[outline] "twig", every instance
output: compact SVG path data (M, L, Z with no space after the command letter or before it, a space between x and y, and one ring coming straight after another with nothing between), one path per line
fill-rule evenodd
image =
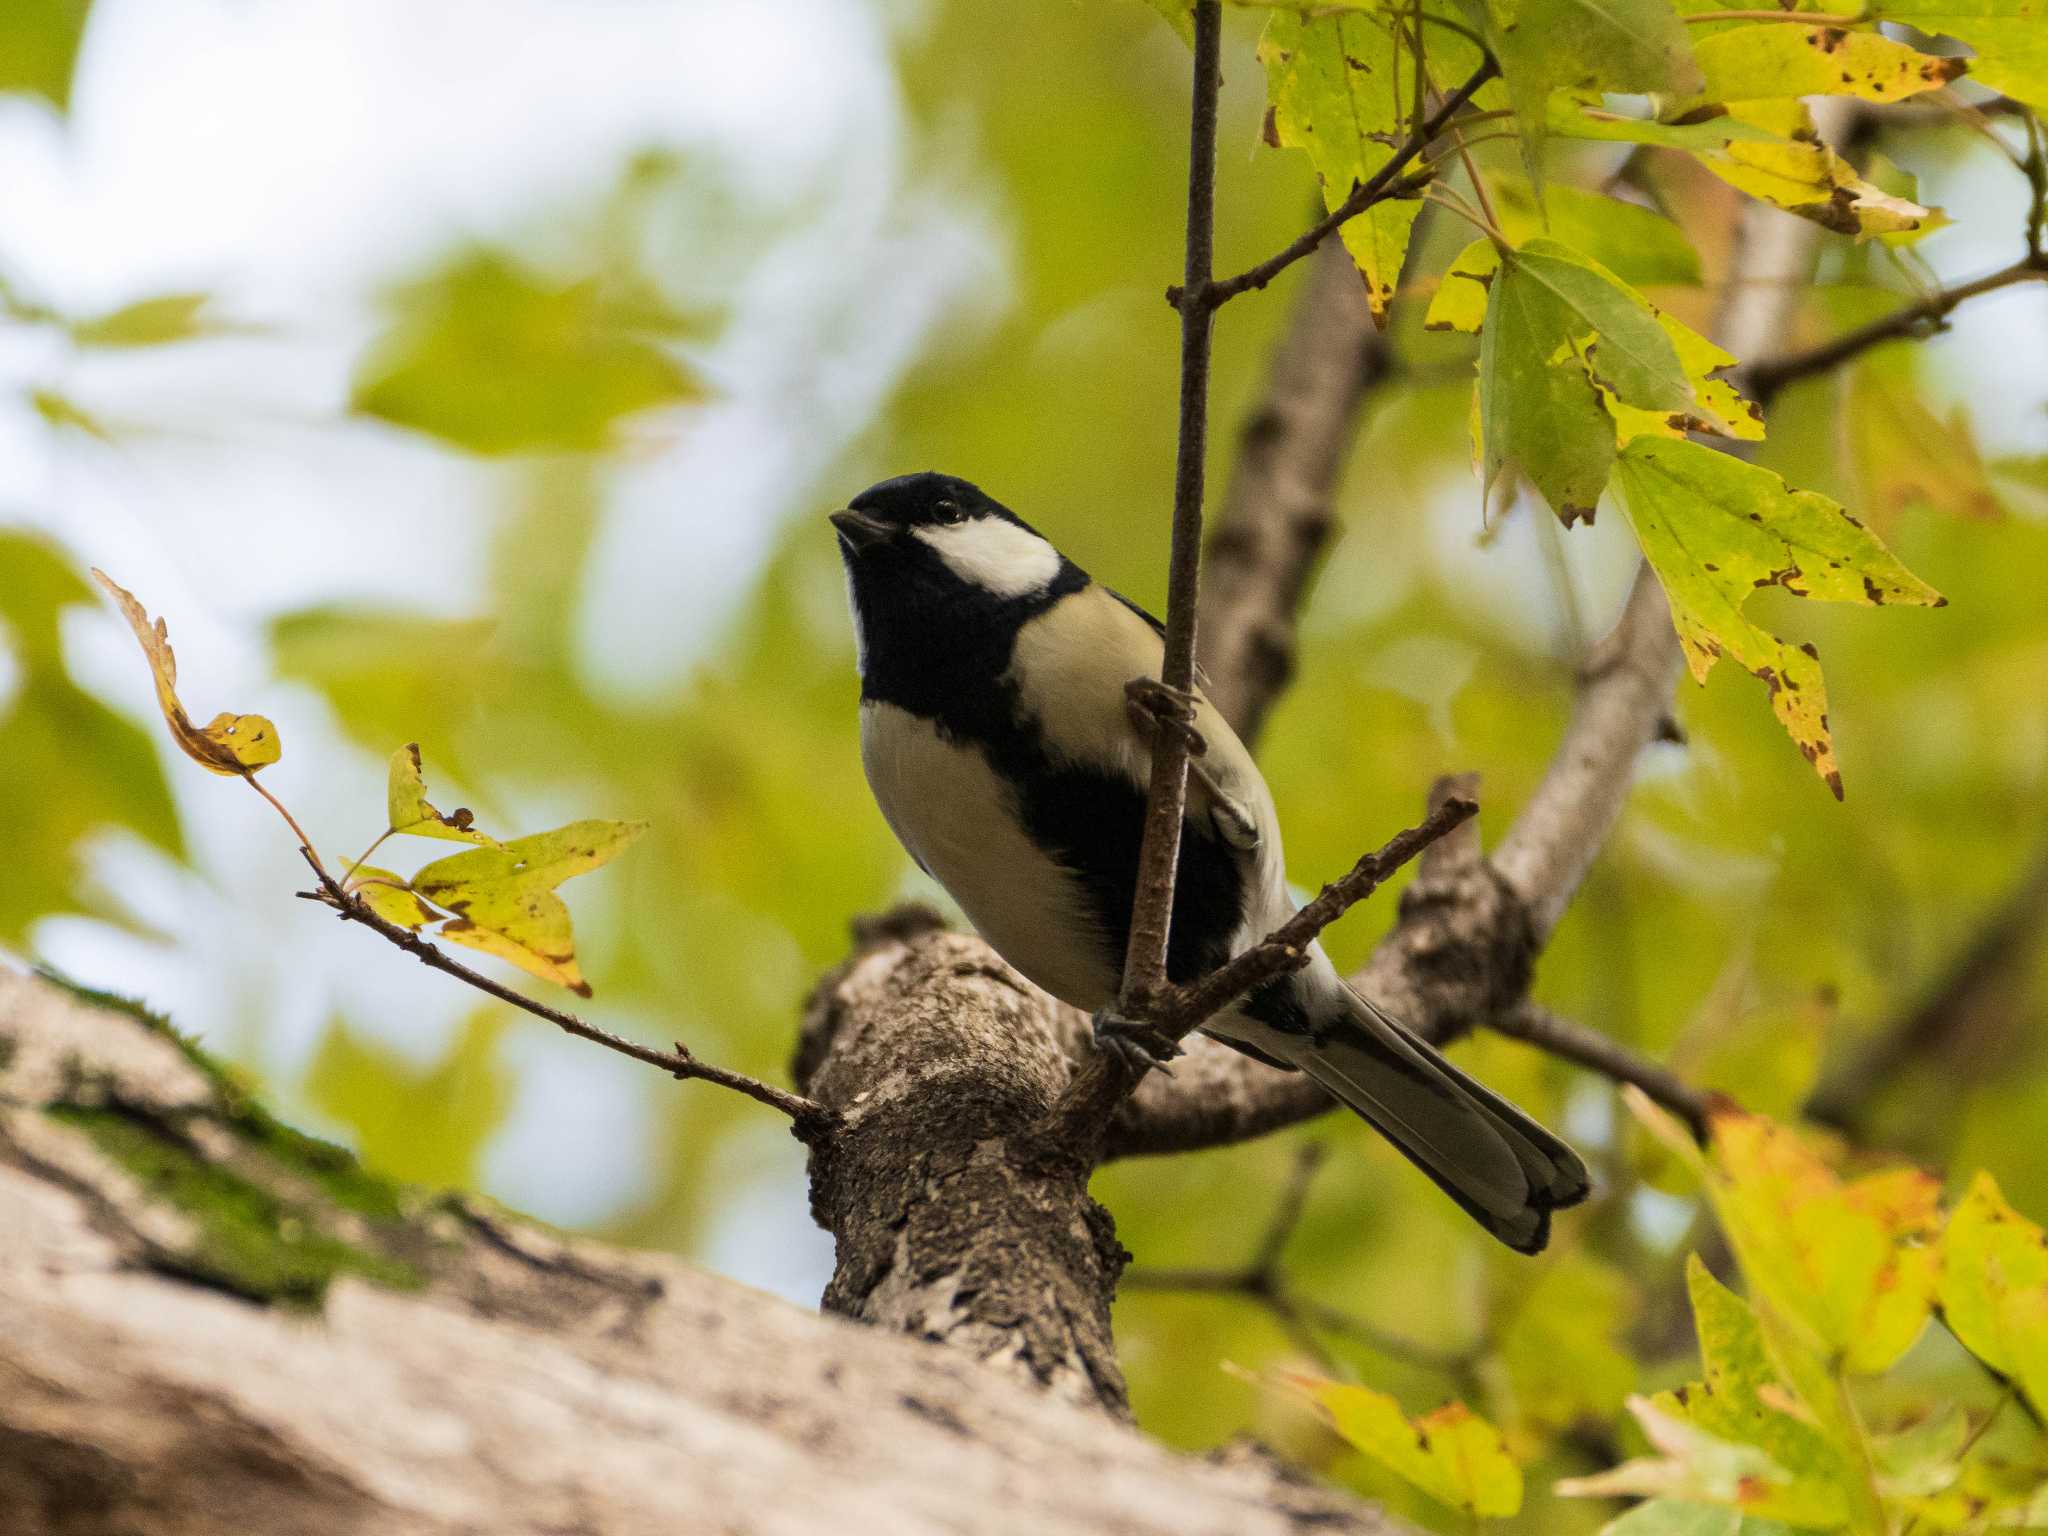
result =
M1361 858L1344 876L1324 886L1318 895L1265 939L1175 995L1164 1013L1175 1034L1187 1033L1246 994L1307 962L1309 948L1320 933L1371 894L1394 872L1475 815L1479 808L1474 800L1453 797L1439 804L1421 823L1396 835L1377 851Z
M1194 13L1195 32L1181 331L1180 409L1162 683L1184 693L1193 689L1213 306L1206 297L1212 269L1216 122L1220 79L1220 0L1199 0ZM1186 790L1190 737L1183 731L1166 729L1156 735L1130 933L1123 967L1120 1006L1127 1017L1149 1017L1154 996L1165 986L1170 926Z
M1821 1080L1809 1097L1804 1110L1806 1117L1852 1134L1861 1128L1884 1090L1910 1062L1935 1056L1964 1034L1984 1003L2023 966L2048 926L2048 847L2041 848L1998 907L1975 925L1976 937L1955 956L1939 979L1919 1000Z
M1376 852L1367 855L1266 938L1199 980L1182 986L1161 985L1152 995L1144 1020L1169 1039L1180 1039L1245 994L1308 962L1309 947L1320 932L1369 895L1392 873L1477 814L1477 802L1452 796L1435 805L1423 822L1398 834ZM1111 1116L1142 1080L1108 1053L1098 1051L1075 1077L1048 1115L1041 1132L1049 1150L1094 1159L1100 1152Z
M1419 186L1412 178L1399 179L1406 168L1450 123L1469 100L1499 71L1490 52L1473 74L1445 100L1423 126L1423 133L1412 133L1386 163L1367 180L1355 186L1344 202L1277 254L1235 276L1207 284L1204 304L1211 310L1250 289L1263 289L1282 271L1315 250L1328 235L1374 204Z
M1451 1375L1462 1382L1469 1379L1477 1358L1476 1352L1438 1350L1387 1330L1340 1308L1297 1293L1282 1264L1285 1249L1300 1224L1312 1183L1324 1160L1325 1148L1310 1142L1298 1150L1294 1167L1248 1264L1238 1268L1142 1268L1128 1272L1119 1283L1124 1289L1228 1296L1246 1299L1270 1312L1296 1345L1334 1374L1338 1364L1314 1330L1349 1335L1380 1355Z
M1488 1022L1492 1030L1609 1077L1616 1082L1634 1085L1658 1104L1683 1118L1698 1139L1705 1140L1708 1118L1720 1096L1688 1084L1666 1068L1639 1055L1604 1033L1558 1016L1534 1004L1526 1003Z
M302 840L300 849L319 883L319 890L299 892L298 897L330 906L341 919L364 925L430 967L457 978L480 991L542 1019L575 1036L663 1070L679 1080L697 1079L737 1091L790 1117L802 1137L814 1134L829 1126L835 1117L823 1105L745 1075L700 1060L678 1041L674 1053L652 1049L535 1000L455 960L416 933L384 918L343 888L328 874L309 844Z
M1763 405L1790 383L1831 370L1871 348L1890 341L1916 338L1940 331L1947 316L1968 299L2021 283L2048 279L2048 254L2032 249L2023 259L2001 270L1951 288L1941 290L1809 350L1755 363L1746 372L1751 395ZM2030 214L2030 230L2039 237L2038 214Z

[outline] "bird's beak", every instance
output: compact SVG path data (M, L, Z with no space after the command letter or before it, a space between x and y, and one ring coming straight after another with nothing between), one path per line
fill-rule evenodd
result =
M829 513L829 520L836 528L841 539L850 550L857 554L887 539L893 531L890 525L863 512L849 508Z

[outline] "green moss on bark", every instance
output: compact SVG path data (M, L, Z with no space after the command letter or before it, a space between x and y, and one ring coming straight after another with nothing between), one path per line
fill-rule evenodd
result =
M165 1127L120 1109L61 1105L49 1108L50 1117L85 1132L106 1155L140 1181L154 1198L177 1210L193 1224L197 1235L189 1250L156 1254L159 1265L253 1299L303 1307L317 1307L334 1277L349 1273L394 1288L417 1288L425 1279L414 1265L368 1246L345 1241L322 1227L318 1212L297 1206L236 1172L212 1162Z

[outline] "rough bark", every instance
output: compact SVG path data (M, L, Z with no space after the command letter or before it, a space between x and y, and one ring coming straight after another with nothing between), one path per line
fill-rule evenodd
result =
M826 1310L954 1346L1061 1396L1128 1411L1111 1333L1108 1305L1125 1258L1108 1213L1087 1195L1088 1166L1042 1152L1031 1134L1071 1077L1069 1012L1024 982L976 938L944 932L935 916L912 909L864 930L856 957L818 985L805 1016L797 1066L799 1087L842 1116L837 1132L812 1147L813 1212L837 1240L837 1268L823 1299Z
M312 1536L397 1536L864 1532L1225 1533L1384 1532L1392 1527L1356 1501L1301 1485L1254 1452L1203 1462L1176 1455L1087 1407L1003 1379L960 1353L814 1315L665 1258L576 1242L470 1200L393 1188L365 1174L345 1155L283 1129L160 1025L31 979L0 972L0 1530L12 1536L197 1536L246 1531Z

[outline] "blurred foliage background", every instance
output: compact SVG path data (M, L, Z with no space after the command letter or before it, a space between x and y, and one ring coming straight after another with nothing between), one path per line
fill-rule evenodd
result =
M806 987L844 952L849 917L928 888L887 836L857 767L851 640L824 511L882 474L937 467L979 480L1100 576L1155 607L1162 596L1177 353L1163 286L1179 271L1186 51L1145 7L1098 0L828 0L237 7L220 0L47 0L0 16L0 613L0 950L160 1005L245 1069L279 1110L403 1178L476 1187L567 1225L672 1250L811 1304L831 1256L806 1214L800 1148L745 1100L662 1078L491 1007L290 899L303 874L267 808L172 757L121 627L80 579L98 563L170 618L191 707L263 710L288 746L267 778L328 852L346 857L381 827L384 757L418 740L437 801L521 830L584 815L647 818L654 829L625 860L571 892L597 1022L781 1079ZM1765 618L1824 651L1848 802L1834 805L1736 668L1680 696L1688 744L1653 749L1626 819L1541 965L1536 997L1777 1115L1939 988L1994 912L2015 919L1987 983L1867 1109L1864 1138L1945 1169L1989 1168L2019 1208L2048 1211L2048 1063L2042 1049L2048 749L2048 295L2028 288L1984 298L1932 343L1887 349L1776 401L1763 461L1859 510L1952 603L1944 612L1813 609L1762 593ZM1244 1262L1306 1139L1330 1148L1284 1256L1294 1283L1380 1332L1326 1335L1337 1363L1420 1407L1456 1392L1481 1402L1535 1461L1528 1529L1590 1528L1600 1509L1550 1503L1546 1478L1604 1464L1622 1396L1682 1378L1692 1201L1659 1192L1606 1084L1490 1037L1459 1047L1467 1065L1598 1153L1616 1189L1534 1267L1500 1253L1382 1143L1336 1119L1272 1143L1111 1169L1099 1183L1141 1267ZM1263 746L1297 881L1313 885L1411 817L1431 775L1477 767L1495 829L1538 779L1568 711L1575 666L1618 603L1635 556L1618 516L1567 532L1526 506L1483 526L1466 434L1470 339L1424 333L1412 298L1391 322L1400 374L1372 400L1342 499L1343 534L1313 596L1304 665ZM1336 1442L1217 1367L1299 1360L1299 1344L1242 1299L1131 1291L1117 1316L1141 1423L1191 1447L1252 1427L1323 1459ZM1883 248L1831 243L1803 325L1878 310L1925 272L1968 277L2016 254L2026 186L1982 139L1939 119L1877 145L1956 219L1904 266ZM1226 59L1219 237L1226 268L1275 249L1316 206L1306 161L1261 147L1255 14L1232 13ZM1215 483L1293 297L1295 275L1223 315L1217 340ZM1698 325L1716 297L1732 194L1704 177L1637 169L1700 251L1703 277L1650 291ZM1394 908L1375 901L1336 933L1340 961L1362 958ZM1445 1517L1353 1457L1337 1469L1426 1521ZM1596 186L1627 150L1586 148L1565 177ZM1968 1368L1931 1340L1908 1363L1930 1381ZM1464 237L1430 228L1432 271Z

